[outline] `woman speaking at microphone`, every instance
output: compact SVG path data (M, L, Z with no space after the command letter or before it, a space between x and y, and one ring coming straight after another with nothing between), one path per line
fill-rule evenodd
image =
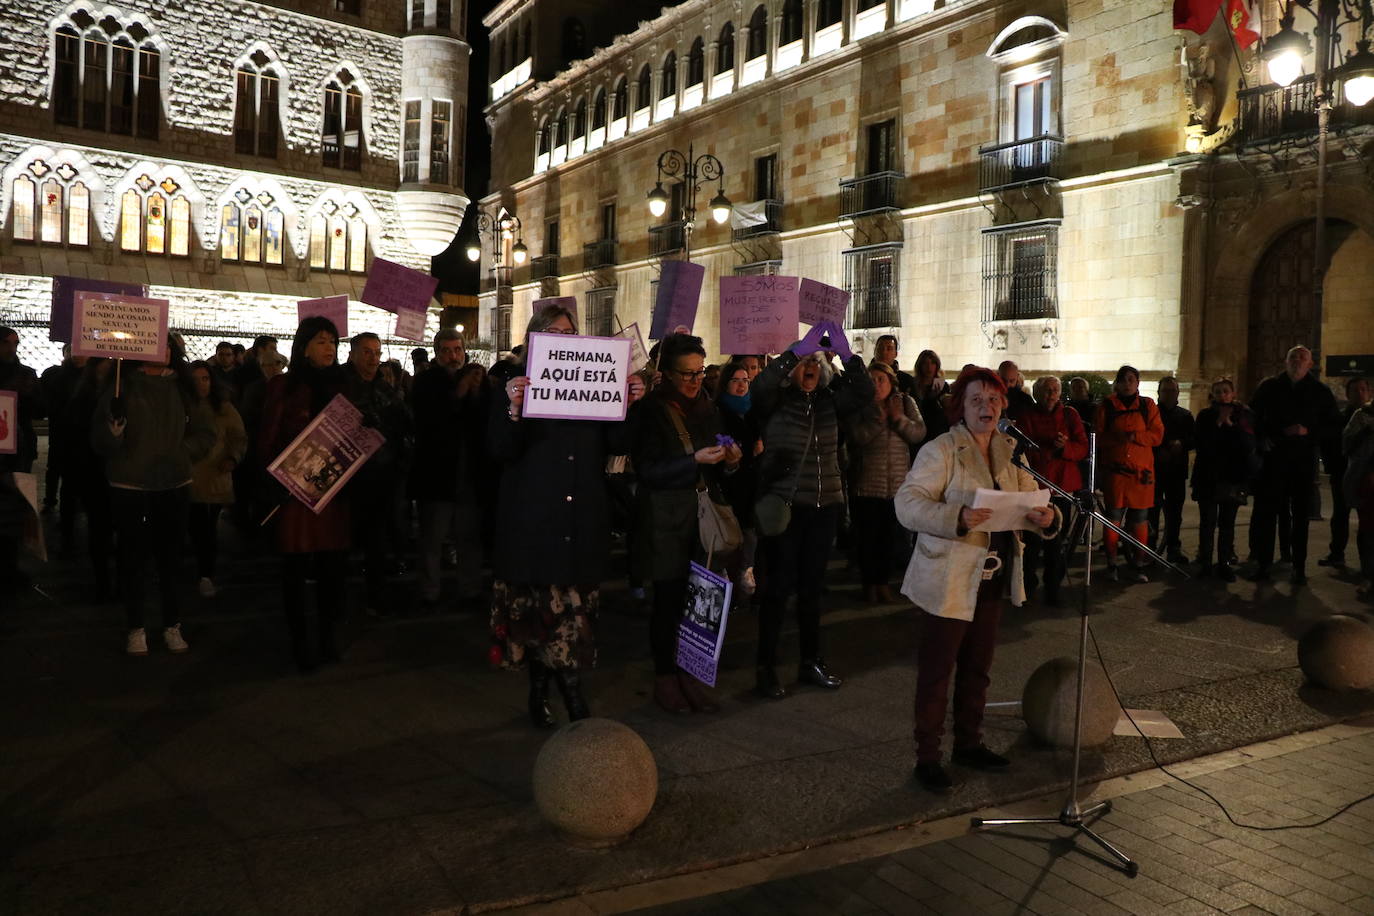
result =
M1030 492L1039 488L1033 476L1012 463L1014 440L996 429L1006 403L1006 387L997 374L988 368L968 367L955 380L946 410L952 429L924 445L895 498L896 516L905 527L920 534L901 589L924 613L918 645L914 732L917 754L915 778L927 791L946 792L954 785L941 762L941 742L950 684L954 681L954 763L977 769L1000 769L1010 761L983 745L981 727L998 625L1007 600L1019 607L1024 601L1022 543L1018 531L985 532L973 530L992 516L992 510L971 508L978 488ZM1025 515L1036 537L1053 538L1062 520L1053 506L1033 509Z

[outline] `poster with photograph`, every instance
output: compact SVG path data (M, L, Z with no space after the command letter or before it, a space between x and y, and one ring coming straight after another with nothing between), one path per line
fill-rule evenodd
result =
M0 454L17 454L19 421L18 414L18 396L16 391L6 390L0 390Z
M521 413L530 418L618 421L624 419L628 407L626 396L630 365L631 341L620 337L589 337L551 333L534 333L529 335L527 358L527 375L530 380Z
M268 466L267 471L283 485L298 500L317 514L323 511L344 485L381 446L385 439L376 429L363 426L363 415L341 394L335 396L305 429Z
M74 296L71 349L72 356L103 357L118 359L134 359L160 363L167 360L168 300L137 297L78 290Z
M707 686L715 686L731 600L732 584L728 577L721 576L694 562L690 566L683 616L679 625L677 665Z

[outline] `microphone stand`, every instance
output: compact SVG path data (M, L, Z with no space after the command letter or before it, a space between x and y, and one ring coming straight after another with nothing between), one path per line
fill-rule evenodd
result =
M970 825L975 829L1019 825L1038 825L1057 824L1071 828L1077 834L1082 833L1110 854L1127 876L1134 878L1138 873L1138 864L1092 829L1090 825L1111 811L1112 803L1106 800L1084 807L1078 802L1082 743L1082 722L1088 634L1088 616L1090 611L1094 524L1099 523L1105 528L1114 531L1129 543L1160 564L1188 578L1186 572L1146 546L1100 512L1095 503L1092 482L1096 476L1097 456L1096 433L1089 433L1089 456L1090 478L1087 488L1072 495L1027 465L1021 452L1014 453L1013 462L1054 493L1073 504L1089 523L1083 527L1084 559L1084 578L1081 602L1071 781L1065 805L1057 816L989 819L973 817Z

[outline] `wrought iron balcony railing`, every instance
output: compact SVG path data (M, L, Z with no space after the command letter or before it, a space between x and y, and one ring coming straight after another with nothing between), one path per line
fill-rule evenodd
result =
M1064 139L1060 136L1048 134L980 148L979 189L984 192L994 192L1004 189L1032 183L1057 180L1062 177L1060 168Z
M531 280L540 280L548 278L555 278L560 276L559 255L544 255L530 260Z
M684 219L649 228L650 256L661 256L675 253L684 249L686 245L687 223Z
M1286 88L1271 84L1242 90L1238 94L1237 139L1242 144L1315 132L1317 128L1316 87L1315 74L1301 76ZM1342 82L1335 80L1332 85L1333 105L1330 118L1330 125L1374 124L1374 106L1353 106L1345 99Z
M618 242L614 239L604 239L585 244L583 248L583 262L584 270L595 270L616 265L618 261Z
M762 235L778 233L782 230L781 221L783 206L783 201L775 199L767 199L760 202L764 204L763 214L765 218L764 222L749 226L733 229L733 238L737 240L755 237Z
M899 209L898 198L898 185L905 175L895 171L883 171L857 178L841 180L839 184L841 195L841 218L849 218L874 213Z

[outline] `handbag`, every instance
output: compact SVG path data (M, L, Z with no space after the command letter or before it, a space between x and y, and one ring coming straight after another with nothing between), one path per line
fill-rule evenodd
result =
M701 545L709 558L715 553L728 553L738 549L744 539L738 520L730 506L715 501L699 472L696 484L698 533ZM664 406L688 455L695 455L690 436L681 420L671 406Z
M1246 505L1248 500L1248 490L1245 484L1228 482L1218 482L1214 488L1214 500L1219 504L1241 506Z
M789 495L785 498L775 493L766 493L757 499L754 509L756 530L761 536L770 537L780 535L789 527L791 518L791 506L799 485L800 475L814 435L815 419L815 411L812 409L806 444L796 470Z

